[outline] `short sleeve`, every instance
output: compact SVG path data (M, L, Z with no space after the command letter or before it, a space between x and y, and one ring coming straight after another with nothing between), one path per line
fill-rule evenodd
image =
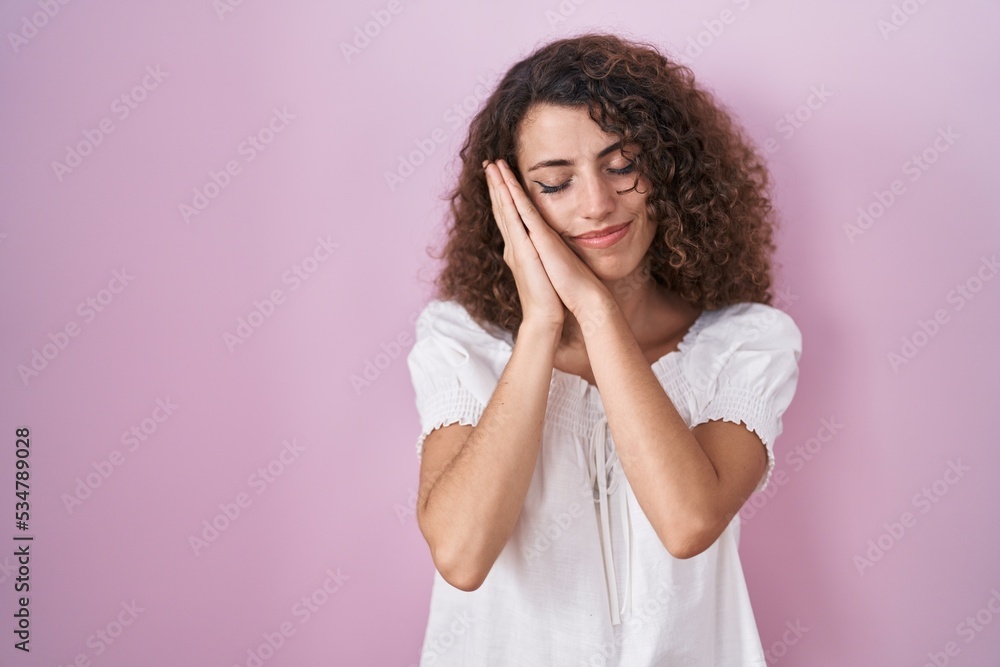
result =
M475 426L491 397L505 362L504 341L485 331L457 301L433 300L425 307L416 320L416 340L407 357L421 429L416 445L418 460L422 455L423 443L429 433L438 427L453 423Z
M743 424L759 436L766 448L768 460L766 470L754 491L761 491L767 486L775 464L774 443L783 430L782 417L792 401L798 381L798 365L802 349L801 333L791 317L779 309L760 303L743 303L727 307L730 311L716 321L706 341L713 368L706 374L707 400L696 423L720 420Z

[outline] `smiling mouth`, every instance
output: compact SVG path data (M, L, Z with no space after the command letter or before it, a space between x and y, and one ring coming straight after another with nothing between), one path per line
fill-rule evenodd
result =
M627 223L610 228L610 231L606 231L599 236L571 237L574 244L581 247L595 249L605 249L610 248L620 242L629 234L633 220Z
M619 231L627 226L632 221L619 225L607 227L605 229L594 232L589 232L585 234L572 237L572 238L581 240L588 239L596 239L605 237Z

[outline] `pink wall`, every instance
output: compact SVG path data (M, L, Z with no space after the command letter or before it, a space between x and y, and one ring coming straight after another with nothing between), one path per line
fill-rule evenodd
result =
M417 484L417 418L405 357L434 269L423 249L437 238L451 166L469 114L503 70L543 41L602 25L654 41L685 59L769 151L781 214L779 300L804 332L799 389L777 444L779 481L747 507L741 548L761 633L774 665L994 665L1000 653L1000 554L997 414L1000 232L996 182L1000 8L996 2L632 2L565 0L547 3L202 1L71 3L17 0L0 7L0 117L4 127L0 275L3 320L0 593L0 664L9 665L245 665L267 636L287 635L265 665L415 665L422 639L434 566L408 506ZM15 428L30 427L30 656L13 650ZM351 54L342 48L375 23L387 23ZM376 360L382 367L369 385L352 384ZM225 529L191 544L213 520Z

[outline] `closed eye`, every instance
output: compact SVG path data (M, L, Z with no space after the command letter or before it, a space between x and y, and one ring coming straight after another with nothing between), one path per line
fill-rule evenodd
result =
M540 186L542 194L551 194L556 193L566 188L570 184L570 179L559 185L551 186L536 180L534 182ZM624 175L633 172L635 169L635 162L631 162L623 168L609 168L608 171L615 175Z
M568 180L560 185L554 186L550 186L536 180L535 182L542 188L541 192L544 194L551 194L559 191L565 189L569 183Z

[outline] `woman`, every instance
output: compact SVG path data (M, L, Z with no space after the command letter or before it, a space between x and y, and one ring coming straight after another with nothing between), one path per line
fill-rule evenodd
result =
M417 340L408 358L423 430L416 447L421 463L416 517L437 568L421 665L766 665L738 556L739 510L752 491L764 489L774 464L773 445L797 384L802 337L791 317L770 305L773 226L766 171L751 144L687 70L650 47L611 35L591 34L550 43L510 68L473 122L460 154L462 170L451 198L451 223L437 294L417 319Z

